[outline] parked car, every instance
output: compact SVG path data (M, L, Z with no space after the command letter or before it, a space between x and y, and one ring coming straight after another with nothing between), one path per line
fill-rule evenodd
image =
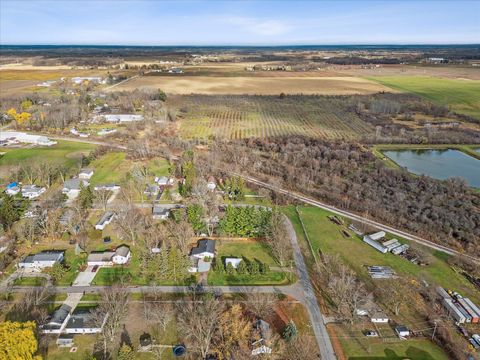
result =
M378 333L375 331L365 331L364 333L366 337L378 337Z
M95 265L94 267L93 265L92 272L96 272L98 270L99 266L97 265Z

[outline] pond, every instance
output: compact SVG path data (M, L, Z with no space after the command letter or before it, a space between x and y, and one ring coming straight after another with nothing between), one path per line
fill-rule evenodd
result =
M425 175L442 180L453 177L460 177L465 179L470 186L480 188L480 161L460 151L451 149L443 150L433 150L397 150L383 151L384 154L400 166L406 168L411 172L418 175Z

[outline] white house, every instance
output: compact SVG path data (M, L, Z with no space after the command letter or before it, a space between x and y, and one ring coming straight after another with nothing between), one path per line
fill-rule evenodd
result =
M241 258L226 258L225 261L225 266L228 266L228 264L231 264L233 268L237 269L238 266L242 260Z
M71 316L71 311L72 309L70 305L62 304L52 315L46 324L41 326L43 333L52 334L59 334L62 332Z
M371 322L376 323L388 323L389 321L389 319L384 313L380 312L376 312L372 314L371 318Z
M157 204L153 206L152 215L154 219L167 220L170 214L170 207L159 205Z
M107 82L101 77L74 77L70 80L72 80L72 82L78 85L83 83L87 81L90 82L102 84Z
M108 318L108 314L106 314L100 327L92 323L92 315L90 311L86 310L77 310L72 313L67 322L63 330L64 334L95 334L101 332Z
M144 119L143 115L129 114L106 114L102 115L97 115L94 120L99 121L104 121L108 122L117 123L134 122L143 121Z
M90 180L94 173L94 169L82 168L79 173L78 177L81 179L86 180Z
M51 146L57 144L57 142L51 140L45 136L38 135L34 135L21 132L5 131L0 131L0 141L7 141L7 145L9 143L13 144L16 143L29 143L37 145L47 146Z
M169 186L173 185L174 181L174 180L165 176L161 176L163 177L155 177L154 181L160 186Z
M215 255L215 241L208 239L198 240L197 246L191 250L190 258L192 265L188 269L189 272L193 273L197 272L201 273L210 271L211 266L211 262Z
M35 270L39 271L43 269L48 267L52 267L56 262L61 263L64 259L64 251L44 251L37 254L27 256L17 264L18 268Z
M27 198L31 200L37 198L46 191L46 188L37 186L35 185L24 185L26 186L22 186L21 192L23 197Z
M409 336L410 336L410 332L408 328L407 327L403 325L400 325L395 327L395 331L400 338L405 338Z
M110 184L99 184L94 187L94 190L97 191L116 191L120 189L120 186L112 183L108 183Z
M87 258L87 265L90 266L104 266L104 267L116 265L122 265L127 263L131 258L131 252L128 246L121 245L114 251L97 252L89 254Z
M100 230L104 230L105 226L111 223L113 220L115 216L115 214L111 211L107 211L107 213L106 211L97 223L96 222L95 229Z
M85 186L84 187L89 185L89 182L86 180L78 178L73 179L65 180L62 192L64 194L71 198L76 198L79 194L81 189L81 185Z

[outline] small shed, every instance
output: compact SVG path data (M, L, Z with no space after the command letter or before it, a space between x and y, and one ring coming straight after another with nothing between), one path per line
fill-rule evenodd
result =
M406 326L402 325L399 325L395 327L395 331L400 338L404 338L410 336L410 331Z
M382 312L376 312L372 314L371 318L371 322L374 323L388 323L389 321L389 319L387 315L386 315Z

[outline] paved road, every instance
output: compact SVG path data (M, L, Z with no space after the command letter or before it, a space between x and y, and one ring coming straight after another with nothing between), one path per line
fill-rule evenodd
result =
M202 289L213 291L220 294L225 293L276 293L290 296L302 302L304 301L303 294L303 290L300 284L296 283L295 284L283 286L207 286ZM192 287L184 286L125 286L126 290L132 293L152 292L165 293L186 293L192 291ZM78 293L99 293L110 287L106 286L53 286L51 290L55 293L67 293L71 294ZM40 287L30 286L12 286L8 291L20 293L24 293ZM0 288L0 292L8 289L4 287L5 288Z
M295 262L297 269L300 282L302 285L305 296L305 301L304 303L307 308L312 326L320 352L322 360L332 360L336 359L335 353L327 330L324 322L324 318L321 312L309 275L301 250L298 243L296 234L292 224L289 219L285 215L285 224L289 233Z
M373 220L369 219L348 211L343 210L305 196L264 182L252 177L236 173L232 175L241 176L244 180L269 189L273 191L287 195L308 204L327 210L331 212L361 223L366 224L404 238L411 241L421 244L425 246L451 255L461 255L467 257L476 262L480 262L480 259L463 253L446 246L440 245L428 240Z

